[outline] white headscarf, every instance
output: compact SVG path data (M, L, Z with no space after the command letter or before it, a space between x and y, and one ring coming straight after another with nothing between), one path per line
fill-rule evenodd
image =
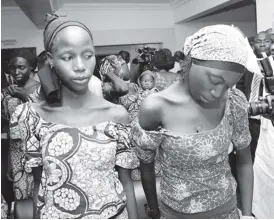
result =
M213 26L208 26L201 29L191 36L186 39L184 47L184 54L189 55L194 58L202 60L206 60L223 61L237 63L246 66L248 58L248 51L245 43L245 39L242 33L235 27L227 25L211 25Z

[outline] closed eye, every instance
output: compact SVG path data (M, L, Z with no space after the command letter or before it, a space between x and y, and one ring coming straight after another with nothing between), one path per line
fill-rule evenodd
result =
M218 85L219 83L213 80L212 79L212 78L208 76L210 82L215 85Z

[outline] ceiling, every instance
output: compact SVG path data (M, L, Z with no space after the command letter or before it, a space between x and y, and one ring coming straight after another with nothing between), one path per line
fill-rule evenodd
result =
M64 3L75 3L79 4L84 3L82 4L95 3L110 3L131 4L135 4L133 3L140 4L146 4L144 3L151 4L169 4L175 1L173 0L64 0ZM17 6L14 0L1 0L1 6L4 7L8 7Z

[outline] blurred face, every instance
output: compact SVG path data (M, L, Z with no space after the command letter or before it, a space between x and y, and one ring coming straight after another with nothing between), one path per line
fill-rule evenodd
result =
M20 57L15 57L17 58L13 58L9 63L9 72L15 80L19 85L24 85L27 81L29 78L31 71L31 67L28 61L24 58Z
M271 48L271 55L274 56L274 43L272 44L270 50Z
M192 97L197 101L203 103L210 103L218 100L223 98L229 88L232 88L241 78L242 74L235 72L206 67L197 65L193 63L189 73L188 79L189 77L189 86Z
M261 33L256 36L254 44L254 49L255 47L256 52L260 53L264 52L269 53L270 51L270 47L272 43L271 40L270 35L266 33Z
M154 80L152 76L148 75L144 75L142 78L140 84L141 82L141 87L145 90L149 90L153 88L154 86Z
M57 74L65 86L76 93L80 93L86 91L88 88L88 84L93 73L96 64L95 53L93 42L89 34L83 29L79 27L71 26L64 29L57 34L54 44L49 55L49 61L53 66Z

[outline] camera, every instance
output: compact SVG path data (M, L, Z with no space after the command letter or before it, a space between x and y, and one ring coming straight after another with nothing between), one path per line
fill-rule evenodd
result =
M249 103L249 115L253 116L258 115L265 115L269 116L271 121L274 127L274 78L273 71L269 57L263 58L265 59L260 60L261 65L264 71L264 77L265 85L267 92L271 94L267 96L259 101ZM269 103L268 99L272 101Z
M138 62L144 62L145 64L149 64L151 62L152 58L155 53L157 49L156 48L152 48L145 46L145 47L141 49L139 47L136 51L139 53L139 57L141 57L141 61Z

